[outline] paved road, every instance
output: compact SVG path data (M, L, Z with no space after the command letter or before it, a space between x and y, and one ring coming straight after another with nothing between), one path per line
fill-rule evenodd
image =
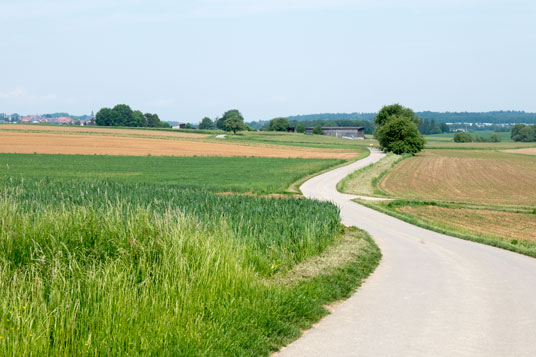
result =
M372 235L382 250L383 258L378 268L355 294L296 341L284 349L279 355L286 356L536 356L536 259L491 247L461 240L419 228L350 201L353 196L337 193L335 186L337 182L351 172L380 159L384 154L374 151L368 158L313 178L300 187L307 197L331 201L340 206L343 222L366 230Z

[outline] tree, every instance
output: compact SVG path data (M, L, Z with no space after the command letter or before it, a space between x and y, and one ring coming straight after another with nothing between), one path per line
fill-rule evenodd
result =
M322 135L323 133L322 127L320 126L316 126L315 128L314 126L312 133L318 135Z
M132 110L128 105L124 104L117 104L112 110L113 113L112 118L112 124L110 125L117 126L128 126L129 124L132 120Z
M296 132L301 133L305 133L306 129L304 125L300 124L299 123L296 127Z
M375 134L379 142L381 148L385 151L401 155L399 154L409 153L414 154L420 151L424 148L425 141L423 136L420 133L415 123L406 117L400 116L396 116L390 118L385 124L378 128Z
M440 129L441 133L446 133L450 132L450 130L449 126L445 123L441 123L440 125Z
M453 140L457 143L463 143L472 142L473 140L473 138L471 134L467 132L457 132L454 136Z
M492 133L490 136L490 142L501 142L501 137L496 133Z
M283 118L282 117L278 118L275 118L271 120L270 120L269 124L267 128L268 131L287 131L290 126L290 124L287 118Z
M233 131L234 135L238 131L240 131L244 129L244 119L240 112L237 110L230 110L226 112L225 112L222 119L223 119L224 126L226 131Z
M185 125L185 129L192 129L192 124L190 123L186 123Z
M377 126L374 135L379 142L380 146L384 151L391 152L398 154L408 153L415 154L423 149L425 141L418 128L420 121L415 115L413 111L398 104L388 106L384 106L374 120Z
M420 120L414 114L413 110L406 108L399 104L394 104L392 105L384 106L377 115L374 119L377 127L381 127L381 126L386 124L391 118L396 117L405 117L416 124L418 127L420 124Z
M146 126L146 121L144 115L141 111L137 110L136 110L132 112L130 120L126 125L126 126L133 127L142 127Z
M203 118L198 128L204 130L209 130L214 129L215 125L213 121L210 118L206 117L204 118Z

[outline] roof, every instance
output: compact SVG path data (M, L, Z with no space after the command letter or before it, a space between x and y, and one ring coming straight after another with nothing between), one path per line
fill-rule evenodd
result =
M349 126L347 127L320 127L323 129L354 129L364 129L364 127L359 127ZM314 127L309 127L306 129L314 129Z

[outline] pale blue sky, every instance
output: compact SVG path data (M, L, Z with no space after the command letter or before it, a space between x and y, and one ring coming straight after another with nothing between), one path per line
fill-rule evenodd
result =
M157 112L163 120L197 122L204 116L216 117L231 107L241 109L247 121L269 119L275 116L324 112L369 112L378 110L382 105L399 102L416 110L457 111L517 110L536 111L536 2L527 0L408 0L194 0L188 1L34 0L0 0L0 112L41 113L59 111L82 114L124 102L145 112Z

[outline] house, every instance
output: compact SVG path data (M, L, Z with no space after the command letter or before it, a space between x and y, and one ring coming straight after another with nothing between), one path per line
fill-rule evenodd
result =
M340 138L355 139L365 139L365 132L364 134L365 128L363 127L321 127L322 129L323 135L331 136ZM314 127L307 127L306 130L306 134L313 134Z
M172 126L172 129L184 129L186 128L186 124L182 123L177 124L179 125Z

